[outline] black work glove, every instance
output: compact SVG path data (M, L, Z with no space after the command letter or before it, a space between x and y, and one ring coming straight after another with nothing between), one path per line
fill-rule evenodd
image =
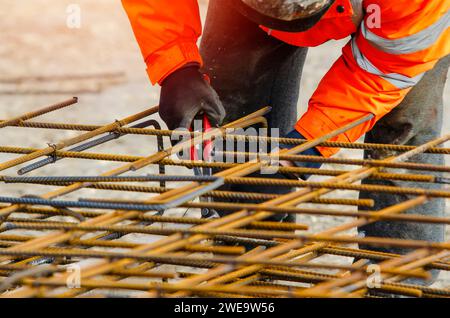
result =
M205 113L208 117L212 126L215 127L221 124L225 116L225 111L218 95L199 71L199 66L195 65L191 65L180 69L171 74L163 81L162 85L159 110L160 116L171 130L178 128L190 128L195 117L201 113Z

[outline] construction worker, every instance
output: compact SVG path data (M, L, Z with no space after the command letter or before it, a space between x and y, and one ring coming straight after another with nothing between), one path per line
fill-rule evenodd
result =
M449 36L450 0L210 0L207 18L200 49L195 45L202 32L197 0L122 0L148 68L148 74L152 83L161 85L160 114L170 129L189 126L199 112L205 112L214 125L234 120L252 112L265 105L271 105L273 110L268 119L270 126L279 128L282 134L294 138L314 139L369 114L374 114L373 119L332 139L336 141L354 142L366 133L366 142L416 145L424 143L437 137L441 131L443 116L443 93L449 64L450 42ZM300 81L308 47L314 47L333 39L342 39L350 36L351 40L343 49L343 53L321 81L309 102L308 110L296 123ZM359 229L364 235L433 241L443 241L445 228L440 225L392 222L378 222ZM406 196L363 192L361 198L374 198L376 210L407 200ZM439 216L444 213L444 200L436 199L418 208L412 209L410 213ZM442 156L426 154L414 157L415 162L443 164ZM329 157L337 152L336 148L317 147L308 153ZM365 152L365 158L383 158L390 155L386 150ZM395 248L376 248L385 252L404 253L408 250ZM364 183L391 185L397 182L368 180ZM207 73L211 80L211 85L203 78L202 73ZM428 188L439 188L435 183Z

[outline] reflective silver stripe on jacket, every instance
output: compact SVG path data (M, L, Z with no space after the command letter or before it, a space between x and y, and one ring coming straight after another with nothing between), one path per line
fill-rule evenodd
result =
M366 27L363 21L361 25L361 32L365 39L369 41L384 52L397 55L414 53L429 48L438 40L441 35L450 25L450 11L446 11L448 12L432 25L417 33L409 36L398 39L385 39L373 33Z
M381 77L389 82L396 87L400 89L404 89L412 87L415 85L421 80L425 73L419 75L413 78L403 75L394 73L386 74L382 72L376 67L363 55L358 46L356 42L356 36L352 40L351 44L353 55L358 65L364 70L370 73Z

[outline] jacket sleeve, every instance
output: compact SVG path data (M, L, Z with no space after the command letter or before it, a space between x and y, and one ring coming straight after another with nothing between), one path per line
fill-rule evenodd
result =
M153 84L160 83L170 74L184 65L188 63L197 63L202 64L202 60L196 43L201 34L202 29L197 0L122 0L122 3L127 13L147 66L147 71L150 79Z
M450 0L437 1L383 0L366 1L366 11L370 12L370 5L377 5L380 9L381 25L373 27L373 17L368 14L357 32L343 50L343 54L324 77L310 100L308 110L296 124L296 130L310 140L321 136L371 113L375 115L374 119L335 137L332 141L354 142L373 127L377 121L401 103L410 90L416 85L428 70L432 69L439 60L450 53L449 11ZM318 147L323 156L329 157L337 152L337 148Z

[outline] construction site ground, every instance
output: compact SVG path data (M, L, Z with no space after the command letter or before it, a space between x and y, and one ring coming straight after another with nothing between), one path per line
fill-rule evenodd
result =
M126 16L119 1L103 0L76 0L81 9L81 28L73 29L66 27L67 7L75 1L69 0L3 0L2 4L5 9L0 11L0 119L6 119L76 95L80 98L79 104L68 109L40 117L39 121L93 124L105 124L158 104L159 87L151 87L138 46L134 38ZM345 41L330 43L310 50L301 86L301 98L298 104L298 114L304 113L309 98L323 75L339 55ZM9 128L3 128L0 135L0 145L42 148L48 143L76 135L76 132ZM121 164L108 162L98 162L70 159L43 168L29 175L97 175ZM147 155L156 151L155 138L146 136L126 136L121 139L96 148L97 152ZM63 77L82 74L109 74L123 71L124 76L110 78L99 76L90 79L22 82L19 77L59 75ZM1 195L18 196L44 193L53 188L45 186L10 185L0 184ZM338 220L332 217L302 216L298 217L303 223L314 224L309 231L313 232L336 225ZM107 198L110 194L106 191L82 190L65 197L71 199L93 196ZM127 236L127 240L148 242L160 238L155 236L133 234ZM450 84L445 89L445 118L450 118ZM450 286L450 273L447 272L439 277L436 287ZM357 158L362 155L360 150L344 150L337 156ZM114 193L114 197L142 199L145 195L122 193ZM341 191L342 197L355 198L358 193ZM156 166L144 169L142 173L158 173ZM445 120L444 134L450 132L450 120ZM206 1L200 1L203 18L206 11ZM0 154L1 163L14 155ZM8 169L4 174L13 175L17 169ZM13 82L6 80L12 78L19 79ZM182 168L171 168L173 172Z

